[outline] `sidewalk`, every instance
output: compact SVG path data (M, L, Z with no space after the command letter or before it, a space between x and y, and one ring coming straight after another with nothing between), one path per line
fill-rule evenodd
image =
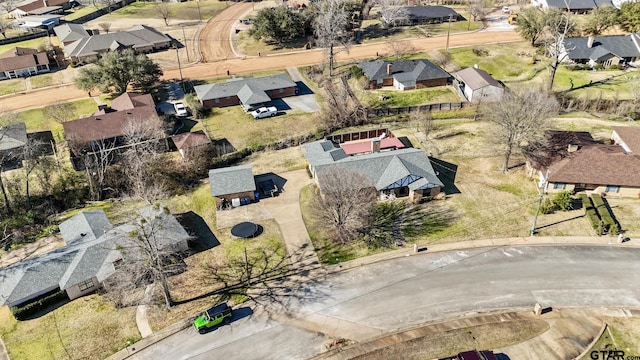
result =
M475 240L429 245L426 247L418 247L418 252L414 253L413 244L407 244L407 246L400 249L365 257L334 265L326 266L327 273L332 273L346 270L365 265L407 256L411 256L429 253L466 250L482 248L495 248L515 246L543 246L576 245L611 246L620 247L640 247L640 243L633 240L627 241L624 243L617 243L617 238L608 236L592 237L585 236L577 237L543 237L531 236L525 237L490 239Z

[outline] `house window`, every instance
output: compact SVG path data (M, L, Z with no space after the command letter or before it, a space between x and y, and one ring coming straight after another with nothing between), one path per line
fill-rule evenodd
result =
M558 189L562 190L566 189L566 184L564 183L554 183L553 188L554 189Z
M89 279L84 281L83 281L78 284L80 292L81 291L85 291L93 287L94 285L93 279Z
M607 185L605 191L606 192L618 193L620 190L620 186L611 185Z
M283 93L284 91L283 87L282 89L281 87L279 90L279 93Z
M218 99L217 97L215 100L215 103L219 103L220 101L219 97Z

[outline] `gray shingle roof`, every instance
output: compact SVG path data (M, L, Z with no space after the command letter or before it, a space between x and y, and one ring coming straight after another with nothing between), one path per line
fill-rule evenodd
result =
M429 159L423 150L412 148L406 148L390 151L376 152L352 156L346 156L334 161L331 153L337 151L335 148L325 151L326 141L318 141L302 145L308 162L318 173L331 166L340 165L354 170L368 177L378 190L384 189L396 182L410 176L415 177L417 181L424 179L420 183L412 184L414 189L420 189L435 186L444 186L437 177Z
M470 88L473 90L481 89L487 86L493 86L502 88L505 86L499 82L486 72L480 69L471 67L460 70L452 74L467 85Z
M155 47L160 46L171 41L171 39L165 35L150 27L142 25L136 25L128 30L82 37L64 47L66 55L70 57L84 57L94 55L109 49L125 47L130 47L134 49L148 47ZM57 27L53 30L56 31Z
M608 54L613 54L621 58L636 57L640 56L640 34L634 33L624 35L619 35L599 36L595 37L591 48L587 47L589 37L575 37L565 39L564 46L568 53L568 58L572 60L596 60Z
M27 142L26 126L24 122L20 123L5 125L4 127L0 126L0 151L15 149L24 146Z
M612 5L611 0L567 0L569 1L561 0L546 0L549 7L562 9L581 10L586 10L605 5Z
M139 228L131 224L123 224L92 240L74 241L69 245L46 254L21 262L0 270L0 305L20 303L57 288L65 289L95 276L100 282L115 272L112 262L117 259L122 257L122 253L117 249L124 248L130 249L137 247L129 235L130 231ZM139 210L140 216L152 220L148 223L161 224L155 235L160 245L169 247L182 242L190 238L188 234L174 217L160 209L150 207ZM104 221L98 216L86 216L78 217L80 213L64 223L70 226L76 224L84 227L83 219L90 220L95 219L99 222ZM97 226L90 226L94 229L105 229L104 223ZM67 234L74 234L79 232L66 229Z
M198 98L202 101L223 98L231 96L238 96L244 105L250 105L272 100L264 93L267 91L295 87L296 85L286 73L281 74L255 78L244 78L232 79L226 82L194 86ZM244 101L260 101L253 103L248 103ZM239 96L242 90L242 97Z
M88 33L81 24L66 23L56 27L54 29L55 34L62 43L71 41L75 41L84 38L91 36Z
M407 60L391 61L378 60L358 63L358 65L363 71L369 80L381 81L383 79L392 77L401 82L412 81L419 81L446 78L450 78L450 74L428 60L424 59L417 59L415 60ZM391 65L391 70L392 74L387 73L387 65Z
M448 7L442 6L406 6L408 7L403 7L409 19L435 19L447 17L453 14L453 18L456 19L463 17L453 9Z
M214 196L218 196L249 191L256 191L256 186L251 166L245 165L240 166L226 167L225 168L213 169L209 171L209 178L211 190L211 194Z
M89 211L83 211L73 216L59 225L60 231L67 245L70 245L80 240L85 241L91 241L96 239L103 235L113 227L103 210L93 210Z

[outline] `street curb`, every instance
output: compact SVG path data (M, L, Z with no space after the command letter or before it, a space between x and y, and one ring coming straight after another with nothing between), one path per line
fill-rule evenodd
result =
M148 336L135 343L130 345L106 358L109 360L121 360L126 359L142 350L143 350L191 326L191 322L186 320L182 320Z
M584 349L582 353L581 353L576 357L572 360L576 360L580 359L586 355L593 347L601 337L605 330L607 329L608 325L607 323L603 321L603 324L598 334L588 346Z

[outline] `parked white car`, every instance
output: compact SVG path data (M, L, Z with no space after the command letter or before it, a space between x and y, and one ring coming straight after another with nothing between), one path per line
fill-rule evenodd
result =
M253 111L250 113L253 117L254 119L258 119L275 116L278 113L277 108L272 106L273 107L262 107Z
M503 6L502 8L502 12L506 14L509 14L511 12L509 7L507 6Z
M175 110L176 116L180 117L184 117L188 116L188 112L186 107L185 106L182 102L178 102L174 104L174 108Z

